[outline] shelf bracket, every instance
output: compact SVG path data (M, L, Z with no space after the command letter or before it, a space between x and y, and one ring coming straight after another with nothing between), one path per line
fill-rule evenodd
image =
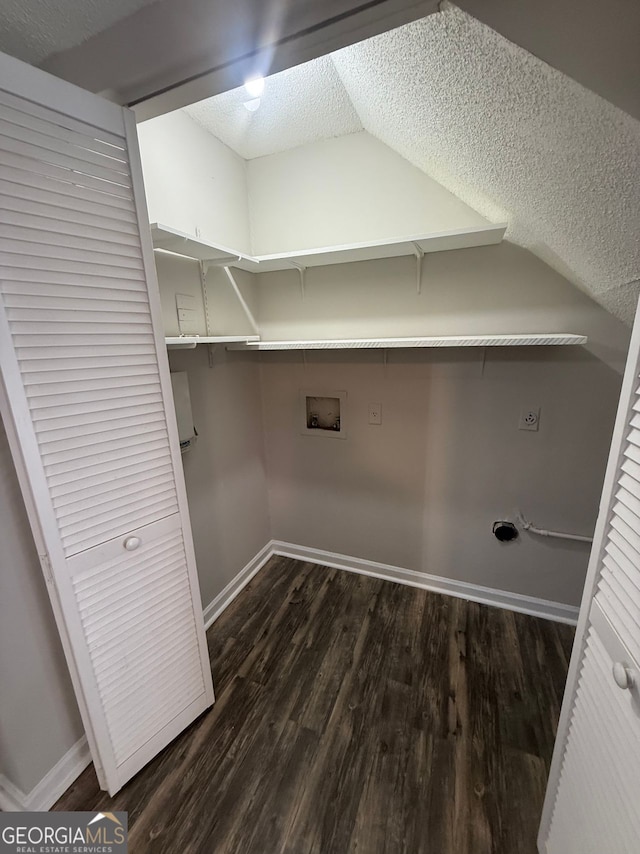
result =
M209 306L206 278L210 264L204 260L198 263L200 278L203 304L204 308L205 322L205 332L206 336L210 336L211 332ZM211 369L213 366L213 347L210 343L208 346L208 364Z
M417 294L421 294L422 282L422 272L423 260L425 252L417 243L413 242L412 244L416 260L417 288Z
M305 297L305 284L307 267L298 263L291 261L293 267L298 270L300 278L301 293L303 300Z
M201 261L199 264L199 270L202 296L205 319L205 332L206 336L211 336L210 320L208 296L206 284L206 278L209 266L207 262Z
M241 306L241 307L255 334L259 336L260 332L259 328L253 315L241 292L229 267L224 265L223 269Z

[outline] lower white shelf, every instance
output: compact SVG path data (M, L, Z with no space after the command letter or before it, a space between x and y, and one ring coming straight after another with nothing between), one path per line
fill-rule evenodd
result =
M227 349L234 350L311 350L334 349L371 349L459 347L514 346L540 346L581 345L587 342L587 336L569 333L531 333L508 335L503 334L495 335L440 336L392 338L344 339L290 340L271 341L267 340L252 341L248 338L241 343L230 344Z
M224 343L229 344L233 342L243 343L260 341L259 336L236 336L185 336L165 337L165 343L168 349L193 349L199 344L207 344Z

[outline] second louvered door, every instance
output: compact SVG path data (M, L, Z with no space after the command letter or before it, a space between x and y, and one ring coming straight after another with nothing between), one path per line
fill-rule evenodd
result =
M640 849L640 314L636 321L631 342L584 595L551 770L539 838L539 850L545 854L636 854Z
M0 405L100 781L112 794L214 701L161 320L133 117L126 111L0 54Z

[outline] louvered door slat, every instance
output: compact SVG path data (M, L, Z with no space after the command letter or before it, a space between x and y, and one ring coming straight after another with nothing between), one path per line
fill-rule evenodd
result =
M81 480L85 486L97 481L101 472L122 472L129 463L137 463L168 454L169 445L165 436L146 440L144 438L132 440L123 447L114 447L107 451L102 449L95 458L87 457L75 461L70 459L54 463L49 463L46 467L46 474L53 487L63 484L71 485Z
M603 561L604 566L609 566L614 574L625 580L629 585L635 591L634 596L640 598L640 578L638 578L634 564L616 544L610 540L607 544Z
M54 504L60 507L77 502L84 502L92 495L108 495L111 491L134 483L143 481L145 477L155 477L157 473L168 471L172 472L171 464L166 458L164 446L154 453L147 453L143 459L130 461L125 474L119 465L111 466L108 462L91 468L85 478L76 474L66 477L62 475L56 479L52 477L50 493ZM100 486L95 486L96 474L99 478Z
M640 650L640 645L635 636L635 632L637 623L635 606L632 605L614 576L610 573L603 573L596 594L596 599L603 611L610 620L615 620L616 630L632 655L637 657Z
M629 563L620 552L620 560L616 560L613 556L613 546L612 551L607 553L603 559L602 578L611 577L623 588L625 594L628 598L629 610L640 606L640 591L636 574L629 565Z
M0 55L0 353L2 409L46 575L56 578L50 590L101 784L113 793L214 700L191 539L158 297L153 288L153 258L144 205L134 123L128 112ZM5 80L12 80L12 92L2 89Z
M4 210L13 212L17 215L28 215L34 218L32 222L47 227L51 221L62 222L66 232L76 225L104 229L108 236L112 233L128 235L137 233L134 213L119 209L114 211L112 207L93 200L71 196L53 190L32 180L30 184L22 183L20 187L20 197L16 197L16 184L0 178L0 199Z
M138 353L150 353L154 345L153 336L146 332L137 332L122 331L116 334L105 331L99 340L81 330L77 330L72 339L61 340L59 336L46 335L26 336L15 335L14 339L16 356L20 357L25 352L28 359L39 358L45 358L52 344L56 349L54 358L66 358L75 359L87 355L95 356L100 354L122 356L120 345L126 345L127 352Z
M37 102L35 98L26 102L22 96L0 88L0 104L23 114L28 118L32 117L42 121L41 130L46 128L46 132L55 136L65 139L67 133L77 134L82 138L83 144L88 146L101 145L122 153L126 152L128 146L121 131L113 132L103 126L103 121L99 127L95 126L91 127L87 122L75 118L64 111L58 110Z
M84 357L78 360L78 353L74 350L65 349L61 355L58 351L55 359L45 359L40 351L35 350L27 357L21 356L20 360L25 377L38 372L45 373L63 371L73 373L77 373L93 368L107 369L122 366L123 362L122 354L117 352L113 353L108 352L97 355L79 354ZM152 365L154 361L151 348L147 348L147 352L136 347L136 352L127 356L127 365Z
M75 170L67 164L73 163L73 158L49 157L35 147L28 148L21 143L11 141L6 137L0 137L0 154L3 163L14 171L16 181L20 180L23 172L49 179L54 183L66 184L84 190L95 191L105 201L112 197L131 200L131 188L119 180L109 180L105 176L106 170L98 177L94 177L83 169ZM44 155L46 159L40 160L39 154ZM115 172L113 177L119 177Z
M111 160L120 161L125 167L127 162L126 153L121 144L114 144L98 139L88 139L86 133L72 130L52 123L51 119L44 119L23 111L18 103L14 102L12 106L6 103L0 103L0 120L15 125L23 131L31 131L43 138L50 139L66 146L72 146L83 152L94 152L102 155Z
M62 272L51 269L34 269L28 266L24 268L3 266L3 278L7 293L22 292L23 287L26 292L31 292L28 286L32 284L39 285L61 285L67 287L76 286L80 287L105 288L111 291L138 292L145 295L146 287L143 275L137 272L127 273L121 270L108 270L105 275L97 275L91 270L78 274L67 271Z
M634 484L631 478L626 479L629 489L624 486L621 477L620 488L616 494L618 501L626 507L628 512L634 515L629 524L636 525L640 517L640 500L633 494L637 486L640 486L640 484Z
M82 253L76 253L77 259L51 256L52 253L34 252L33 247L25 242L13 248L20 251L3 251L4 262L2 273L3 279L20 279L21 275L39 281L42 274L69 274L83 277L110 278L121 281L126 280L144 282L144 270L134 265L111 265L109 255L106 262L98 260L95 255L87 255L82 259Z
M113 368L122 369L126 368L153 365L154 361L151 353L146 354L137 354L125 356L117 352L112 355L100 355L86 356L81 360L77 359L75 354L69 357L74 361L67 361L68 357L63 356L47 360L41 359L20 359L22 373L30 379L39 374L39 382L49 374L56 373L62 371L71 375L83 376L93 370L100 371L105 371Z
M161 657L166 663L167 667L175 665L176 669L183 665L188 656L188 640L191 630L187 620L180 622L180 628L173 629L169 632L158 635L154 643L155 653L150 655L148 645L140 645L137 659L139 673L143 674L140 678L142 683L146 682L147 674L152 672L152 663ZM122 685L121 678L123 663L122 656L115 654L111 662L101 661L101 688L104 695L117 697L130 691L127 684Z
M0 151L20 156L23 163L23 169L29 170L29 159L48 167L51 174L57 174L59 169L72 174L80 185L88 178L92 183L99 179L110 184L109 191L114 186L130 188L130 179L128 173L121 170L122 163L118 161L109 164L106 158L98 164L91 162L90 152L84 149L77 148L71 151L58 143L51 137L45 137L35 133L31 135L33 142L28 142L29 134L23 132L21 128L0 121Z
M628 610L632 612L636 609L640 608L640 591L637 586L633 577L629 577L624 567L624 563L614 560L610 554L606 554L608 555L603 559L602 580L613 579L617 585L619 584L627 599L626 605Z
M636 447L638 446L630 443L625 450L624 455L630 460L637 464L640 464L640 448Z
M54 430L67 426L82 424L92 424L102 419L106 421L134 411L138 413L156 411L163 412L162 397L161 393L152 391L145 394L140 394L132 401L126 397L112 401L91 401L65 407L65 414L54 411L37 413L37 420L40 427L43 431ZM126 413L121 412L126 409Z
M145 588L147 584L154 585L159 580L173 577L176 564L184 558L181 543L170 540L156 543L156 548L152 557L139 557L136 566L136 577L132 577L128 566L111 566L108 578L100 572L100 590L95 590L95 574L83 577L83 586L76 586L78 601L86 608L90 608L94 620L99 619L102 610L111 608L112 604L119 600L126 602L130 600L131 593ZM157 571L157 560L162 560L162 572Z
M97 189L80 186L65 176L63 180L49 176L44 170L28 171L16 167L15 158L10 156L0 161L0 172L1 192L10 205L13 198L17 199L16 204L20 204L20 200L40 203L57 208L65 212L58 215L67 217L68 222L74 222L74 212L92 212L107 218L115 223L120 222L123 228L128 224L136 225L135 207L126 195L117 196L103 192L105 188Z
M142 431L146 429L146 424L155 424L162 411L154 410L132 414L127 410L126 417L116 417L118 413L111 413L111 417L103 420L95 420L91 423L83 422L68 427L44 430L41 425L42 435L41 447L47 452L68 450L84 445L89 446L110 436L114 438L118 436L124 438L131 432L138 430Z
M625 475L629 475L634 484L633 488L636 492L636 497L640 497L637 495L638 489L637 483L638 485L640 482L640 464L628 458L624 458L622 464L621 471Z
M128 472L133 470L134 466L144 467L167 460L167 444L165 440L160 440L143 446L145 454L141 454L139 446L123 450L121 455L113 458L102 458L99 462L69 471L63 467L60 472L48 472L48 481L50 485L50 493L54 498L57 496L76 495L79 489L93 489L96 482L103 484L111 479L116 473L122 473L124 464Z
M625 490L638 502L637 507L640 507L640 467L634 464L629 461L625 461L625 465L623 465L623 470L619 482L620 486Z
M11 114L0 108L0 135L13 141L25 143L23 150L26 154L34 146L48 153L43 156L63 154L65 158L72 157L75 164L74 171L78 169L77 164L85 164L89 174L99 175L104 169L107 175L116 174L119 180L130 186L130 178L126 154L122 149L103 146L101 151L95 151L89 140L81 134L66 133L61 140L60 135L51 131L50 125L41 122L39 128L34 127L35 121L30 128L25 128L19 120L20 114L15 111ZM37 154L37 159L42 161L43 155Z
M49 257L50 247L60 250L72 249L90 253L110 253L114 255L137 259L140 255L135 232L114 232L103 227L80 226L74 223L67 223L64 228L56 227L56 220L39 220L34 216L17 214L5 209L3 215L4 224L0 226L0 239L6 241L5 246L9 247L12 241L28 242L39 247L38 254L43 254Z
M143 271L142 262L137 252L127 245L83 239L72 240L65 235L54 237L47 232L42 232L40 236L31 231L24 231L22 239L14 236L20 229L15 230L8 226L0 227L0 252L9 256L10 260L14 258L22 259L26 257L65 262L86 262L89 258L92 263Z
M38 411L44 412L46 417L50 417L50 410L61 411L61 403L65 406L88 404L100 402L105 403L113 399L128 397L134 401L138 399L139 395L152 393L159 390L158 383L151 379L146 383L143 378L136 378L136 382L128 382L120 387L114 383L97 390L92 391L88 390L75 392L61 389L55 392L43 393L41 389L35 393L30 401L30 405L35 422L39 417Z
M110 311L123 311L144 312L146 303L143 291L131 289L118 290L117 298L113 300L113 289L109 287L90 287L86 284L57 285L38 283L22 283L18 285L7 281L4 288L6 305L13 308L54 307L52 306L75 309L85 309L89 308Z

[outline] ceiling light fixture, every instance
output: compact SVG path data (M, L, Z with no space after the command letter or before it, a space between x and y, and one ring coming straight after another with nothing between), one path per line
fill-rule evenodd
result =
M257 97L242 103L247 111L252 112L257 111L260 105L261 101L260 97Z
M254 99L259 98L263 94L265 85L264 77L260 76L255 76L245 81L244 87L249 95L251 95Z

